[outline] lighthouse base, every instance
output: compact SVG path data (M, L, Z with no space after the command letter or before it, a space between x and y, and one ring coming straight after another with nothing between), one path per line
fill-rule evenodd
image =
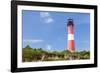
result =
M69 52L74 53L76 51L73 49L68 49Z

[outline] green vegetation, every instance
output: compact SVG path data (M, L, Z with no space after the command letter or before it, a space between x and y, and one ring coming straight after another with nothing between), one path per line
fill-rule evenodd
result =
M67 50L62 51L60 52L56 51L50 52L46 51L41 48L31 48L28 44L26 47L22 49L22 61L25 62L31 62L44 61L51 61L64 60L68 60L73 59L71 60L75 60L79 59L77 60L85 59L89 59L90 57L90 52L88 51L83 51L72 53L71 53Z

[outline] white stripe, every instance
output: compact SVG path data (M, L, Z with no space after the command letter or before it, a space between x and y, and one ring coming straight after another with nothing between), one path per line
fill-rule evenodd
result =
M74 35L72 34L68 34L68 40L74 40Z

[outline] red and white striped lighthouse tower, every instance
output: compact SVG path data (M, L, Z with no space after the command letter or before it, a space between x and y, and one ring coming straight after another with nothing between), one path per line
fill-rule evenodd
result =
M68 51L72 53L76 52L75 51L74 36L74 27L73 20L72 19L68 19L67 27L68 33Z

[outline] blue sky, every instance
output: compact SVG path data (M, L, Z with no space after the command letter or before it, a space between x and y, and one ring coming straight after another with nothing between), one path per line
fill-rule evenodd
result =
M90 14L86 13L64 12L53 12L45 11L47 12L40 11L24 10L22 12L22 20L23 30L22 28L23 32L23 40L22 38L23 43L23 47L27 46L25 45L29 45L33 48L42 48L48 51L62 51L67 49L67 35L68 37L67 30L67 21L69 18L73 19L74 23L74 36L75 44L75 48L77 51L86 50L90 50Z

